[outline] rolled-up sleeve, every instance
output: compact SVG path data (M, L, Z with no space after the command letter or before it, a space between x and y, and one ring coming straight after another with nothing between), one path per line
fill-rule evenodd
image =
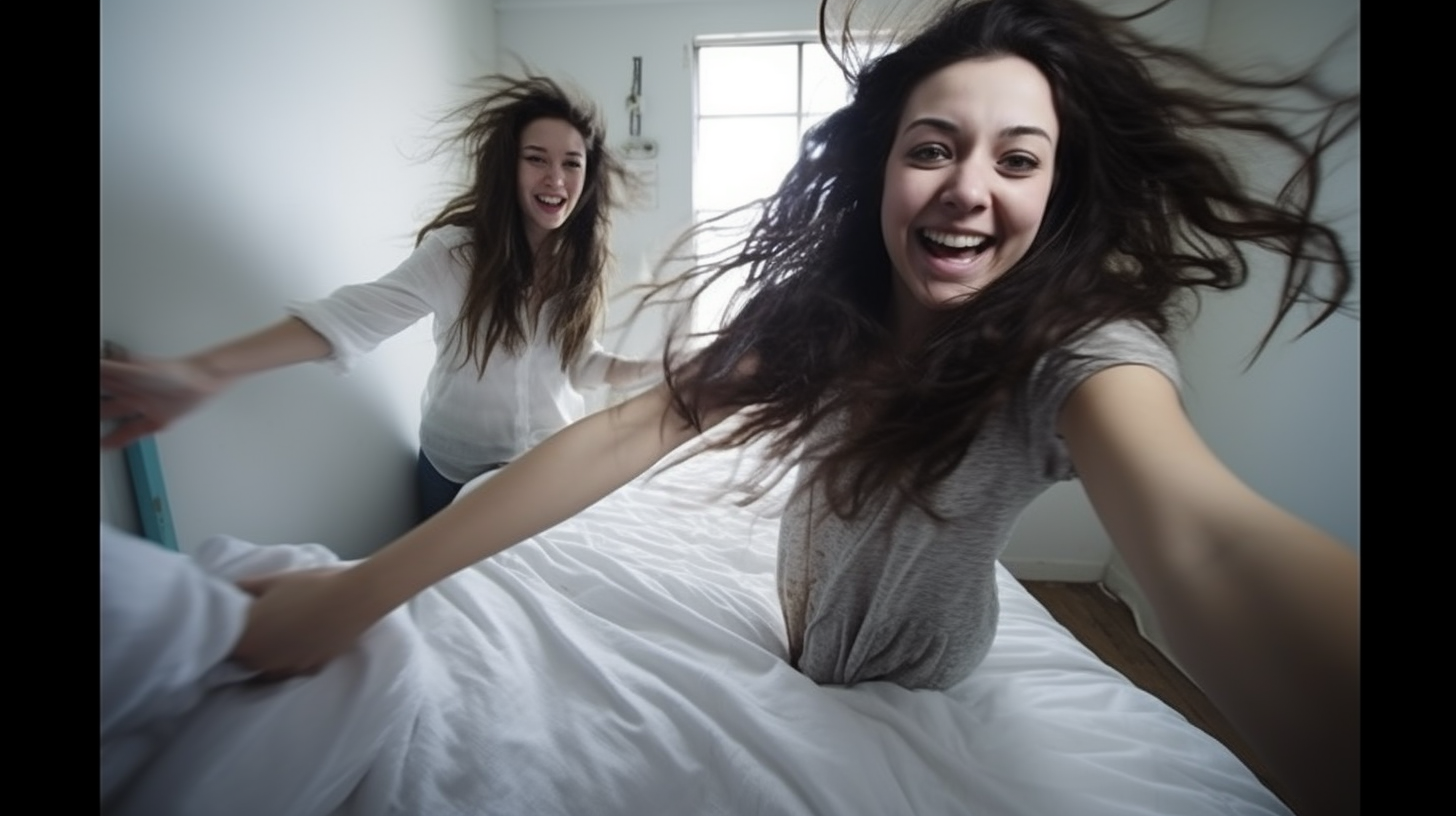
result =
M618 357L605 351L601 343L594 340L589 350L580 356L570 368L569 375L572 384L578 389L590 389L600 387L607 384L607 377L612 364Z
M325 298L312 301L291 301L286 306L287 312L305 322L330 342L334 352L325 362L340 372L348 371L362 355L369 353L384 340L399 333L436 309L445 286L461 267L451 260L451 253L457 244L437 231L431 233L399 267L374 282L343 286Z

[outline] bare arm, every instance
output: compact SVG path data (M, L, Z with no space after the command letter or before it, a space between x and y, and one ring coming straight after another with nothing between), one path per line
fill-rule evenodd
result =
M103 448L121 447L142 436L161 430L243 376L295 363L327 357L333 351L329 342L300 319L288 317L262 330L185 357L172 359L101 360L101 397L100 418L116 420L118 424L100 441Z
M1153 605L1172 648L1195 681L1268 763L1302 815L1359 812L1359 561L1353 550L1255 494L1221 463L1193 429L1171 383L1153 368L1132 365L1110 368L1090 377L1068 399L1059 425L1096 512Z
M565 520L635 478L697 433L672 410L666 386L659 386L612 408L593 414L550 437L458 501L351 569L329 574L285 574L241 585L260 596L251 609L247 629L232 653L242 664L281 676L311 671L349 647L368 627L424 589L458 571ZM705 427L718 423L731 412L723 411L705 418Z

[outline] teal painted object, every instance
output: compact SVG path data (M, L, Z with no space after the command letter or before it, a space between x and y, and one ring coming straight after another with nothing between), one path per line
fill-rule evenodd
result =
M144 536L165 548L179 552L160 462L155 441L150 437L145 437L125 447L124 453L132 482L138 515Z

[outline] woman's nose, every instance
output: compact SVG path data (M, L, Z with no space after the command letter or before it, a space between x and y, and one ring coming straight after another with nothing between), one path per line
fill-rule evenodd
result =
M968 212L983 208L989 205L989 184L984 171L970 162L965 162L955 166L941 192L941 201L945 206Z

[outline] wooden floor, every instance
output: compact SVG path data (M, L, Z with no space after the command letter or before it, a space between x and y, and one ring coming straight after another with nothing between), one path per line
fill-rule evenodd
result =
M1105 662L1117 669L1139 687L1157 696L1195 725L1219 740L1247 765L1271 791L1287 801L1253 752L1196 686L1151 643L1140 635L1130 609L1098 584L1031 581L1021 581L1028 591L1048 609L1056 619Z

